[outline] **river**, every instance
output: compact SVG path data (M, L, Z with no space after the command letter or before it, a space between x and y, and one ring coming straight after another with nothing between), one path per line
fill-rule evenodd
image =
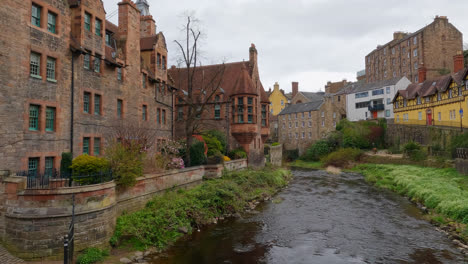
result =
M231 219L208 227L176 243L171 249L157 257L152 263L279 263L402 263L406 264L461 263L468 263L468 258L461 253L445 234L438 232L433 226L423 219L420 210L404 198L394 193L371 186L365 182L362 175L351 173L343 173L335 175L322 171L305 171L295 170L293 180L288 187L280 192L272 201L266 202L257 208L255 212L242 219Z

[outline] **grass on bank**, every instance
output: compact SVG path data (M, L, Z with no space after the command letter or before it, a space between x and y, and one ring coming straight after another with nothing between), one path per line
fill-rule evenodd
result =
M295 161L288 163L288 166L296 168L313 169L319 169L323 168L323 164L321 162L317 161L316 162L312 161L295 160Z
M90 264L98 262L104 260L108 255L109 257L109 252L108 250L104 250L97 248L88 248L79 255L76 261L77 264Z
M362 164L353 169L365 175L366 180L374 184L379 187L389 189L398 193L409 197L413 200L423 204L428 208L441 215L435 216L433 220L442 224L446 224L452 220L462 224L459 231L463 240L468 241L468 230L465 228L468 223L468 177L460 174L454 169L450 168L440 169L406 165L394 165Z
M118 217L114 234L110 241L113 246L128 244L141 248L142 247L154 246L162 249L171 244L186 233L190 233L199 227L213 222L213 218L230 215L243 211L249 201L270 196L280 188L286 186L291 176L290 172L284 169L265 168L261 170L247 170L227 173L220 179L209 180L191 190L172 190L152 199L143 210Z

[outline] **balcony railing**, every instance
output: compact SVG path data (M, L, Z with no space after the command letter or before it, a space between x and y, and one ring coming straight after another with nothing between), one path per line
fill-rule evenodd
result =
M372 112L375 111L381 111L385 109L385 105L383 104L378 104L374 105L370 105L368 106L368 110Z

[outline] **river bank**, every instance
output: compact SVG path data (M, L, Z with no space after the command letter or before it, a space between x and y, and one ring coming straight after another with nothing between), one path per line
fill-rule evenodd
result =
M111 256L105 263L115 263L117 257L123 263L143 262L153 254L161 251L167 248L182 237L199 231L204 226L216 223L224 219L240 217L244 213L252 212L261 201L268 200L278 191L286 186L291 178L291 172L285 169L271 168L265 168L261 170L246 170L226 173L221 179L208 180L193 189L185 190L173 190L154 198L147 204L145 209L129 214L124 215L118 218L114 235L111 240L111 244L118 250L113 249ZM139 250L137 253L129 251Z

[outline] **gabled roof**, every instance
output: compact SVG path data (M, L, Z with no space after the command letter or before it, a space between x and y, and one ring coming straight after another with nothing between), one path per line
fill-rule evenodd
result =
M370 83L358 82L351 84L351 87L347 86L348 87L344 87L349 89L348 93L355 93L369 91L382 88L388 86L396 85L401 79L406 77L397 77L391 79L379 81L379 82Z
M410 84L406 89L397 91L393 100L394 102L400 94L404 99L414 99L418 97L425 97L433 95L439 92L443 92L447 90L452 81L454 81L460 84L462 82L457 82L457 80L462 81L465 77L468 69L465 69L452 75L445 75L416 84Z
M323 101L316 101L312 102L298 104L288 106L279 113L279 115L282 115L296 113L300 113L313 111L317 111L323 103Z
M118 31L118 26L107 20L105 21L106 25L106 31L109 31L113 33L117 33Z
M299 92L312 102L317 101L323 100L325 93L323 92Z
M140 50L143 51L153 50L155 44L157 43L158 39L158 35L153 35L153 36L141 38L140 41Z
M246 62L238 62L214 65L203 66L197 67L193 82L194 86L194 89L200 89L200 87L207 87L209 89L219 88L217 86L222 88L227 98L233 95L240 94L244 94L261 95L261 101L269 103L268 99L260 81L259 86L260 94L258 94L256 85L250 74L250 62ZM187 91L187 68L172 68L168 70L168 76L174 81L173 85L179 89Z

